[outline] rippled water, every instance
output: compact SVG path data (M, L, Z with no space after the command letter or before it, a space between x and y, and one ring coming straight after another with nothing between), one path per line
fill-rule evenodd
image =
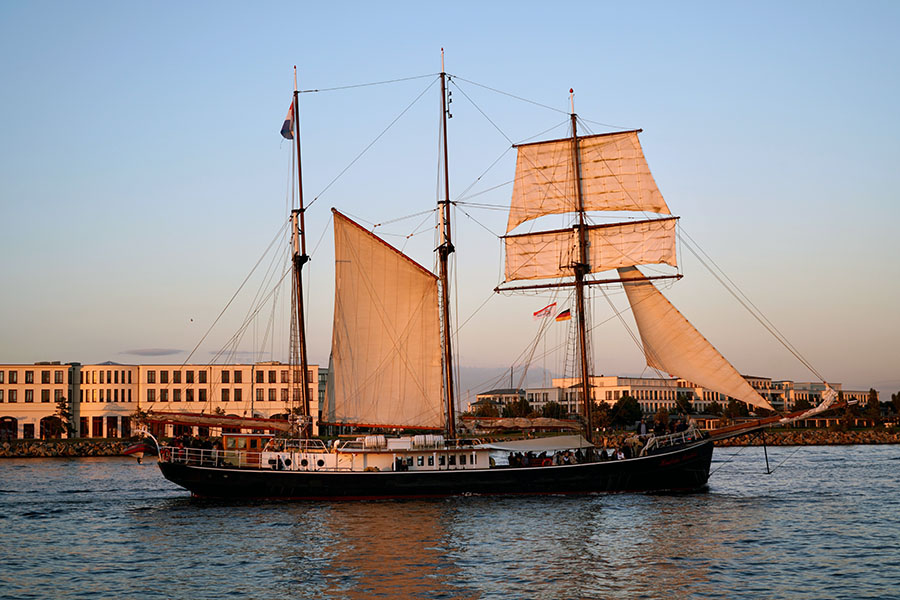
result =
M131 458L0 460L0 598L617 598L900 598L900 446L836 447L769 448L773 473L767 476L761 447L716 449L709 491L690 495L614 495L579 497L454 498L445 500L320 503L222 503L191 500L186 492L164 480L152 460L139 467Z

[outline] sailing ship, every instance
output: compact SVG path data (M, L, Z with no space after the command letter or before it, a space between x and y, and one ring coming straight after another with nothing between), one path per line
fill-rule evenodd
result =
M380 431L415 431L413 435L370 434L330 444L309 437L309 396L304 396L304 436L268 439L264 447L242 449L226 440L225 449L161 448L159 466L164 476L199 497L338 498L424 497L477 494L567 494L704 489L709 477L714 442L695 428L673 434L634 439L630 457L612 461L593 444L586 290L591 285L623 285L636 319L648 365L757 407L773 409L679 312L637 267L656 264L676 266L675 223L644 158L636 130L596 135L579 135L573 104L570 137L520 145L505 242L505 283L527 280L550 280L554 282L502 287L497 291L559 287L574 287L578 338L583 434L490 445L459 438L456 428L449 305L448 258L454 250L450 228L450 201L447 153L447 74L441 73L443 188L439 208L438 274L432 272L333 208L335 251L335 304L328 388L321 423ZM301 270L306 261L301 184L300 207L294 211L294 278L299 334L294 348L306 373ZM570 228L515 234L517 226L549 214L571 214L575 223ZM596 211L627 211L658 216L608 225L589 225L587 213ZM568 457L514 465L495 460L498 451L512 452L520 449ZM299 130L296 90L292 107L293 132ZM597 273L617 272L613 279L597 279Z

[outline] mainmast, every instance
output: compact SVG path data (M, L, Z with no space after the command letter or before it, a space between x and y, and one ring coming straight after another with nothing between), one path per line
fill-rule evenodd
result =
M593 435L590 386L589 364L587 358L587 330L585 313L584 280L586 274L590 272L586 231L585 214L582 187L581 165L577 129L577 116L574 110L574 90L570 88L571 107L572 145L574 172L575 195L578 215L577 232L579 253L577 263L573 265L574 269L578 335L580 355L583 408L583 413L588 441L592 441Z
M440 305L442 329L442 348L444 368L444 388L446 407L446 432L448 439L456 438L455 415L455 401L453 381L450 320L448 263L449 255L455 251L451 241L450 204L448 162L447 122L449 113L448 104L448 92L446 86L447 75L444 71L443 50L442 50L441 92L444 190L443 200L439 200L440 244L437 250L439 259L439 279L441 287L441 300Z
M297 347L301 372L300 376L301 398L301 436L306 437L311 437L312 431L312 418L310 414L310 403L308 379L308 367L303 300L302 266L310 259L306 253L305 234L301 152L299 129L299 95L295 65L294 70L293 119L296 148L298 184L298 207L291 210L292 230L292 255L294 286L294 293L296 297Z

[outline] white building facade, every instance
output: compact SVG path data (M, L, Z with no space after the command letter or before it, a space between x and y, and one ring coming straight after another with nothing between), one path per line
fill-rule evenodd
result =
M47 363L0 365L0 440L58 437L57 400L68 398L76 437L111 438L129 437L131 433L131 418L138 410L145 411L220 414L269 418L285 416L302 402L300 369L276 361L250 364L208 365L124 365L108 363L94 365ZM321 403L318 365L310 365L306 377L315 434ZM172 435L171 424L163 434Z

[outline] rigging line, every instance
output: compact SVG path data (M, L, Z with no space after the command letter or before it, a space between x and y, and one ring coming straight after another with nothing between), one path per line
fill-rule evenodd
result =
M689 239L694 245L718 270L722 275L755 310L759 315L783 340L783 344L790 347L787 349L794 351L798 354L800 353L775 326L749 298L733 280L731 280L721 267L712 259L686 231L681 226L681 233ZM807 367L811 369L813 373L820 377L824 383L825 381L808 363L805 359L801 359ZM684 246L684 239L682 243Z
M703 259L692 246L692 244L684 244L698 260L740 304L796 358L823 382L827 383L827 380L813 367L811 363L800 354L775 326L770 323L745 295L743 300L735 290L728 286L722 278ZM731 281L722 271L722 276ZM735 289L740 290L735 285Z
M546 105L506 92L469 80L454 75L452 79L462 81L488 90L493 92L513 98L517 100L532 104L555 112L568 115L569 113L565 110L560 109Z
M467 193L507 154L512 147L507 147L476 179L457 196L457 200L464 198ZM472 197L479 195L501 186L506 185L512 181L511 179L510 181L488 189L473 195Z
M529 141L543 136L549 132L554 130L558 128L569 124L570 119L566 118L565 120L543 131L522 140L520 144L529 142Z
M466 93L464 89L461 88L457 85L455 85L456 89L462 93L465 97L482 115L502 136L506 139L509 144L514 144L513 140L484 112L479 105L474 102Z
M303 94L308 93L318 93L366 87L381 85L420 79L428 77L435 77L437 74L431 73L427 74L374 82L333 87L329 88L324 88L301 90L297 93Z
M773 473L777 469L780 467L803 447L798 445L794 449L788 456L777 465L769 470L769 474Z
M223 349L219 350L215 356L214 360L221 356L225 352L225 348L234 345L235 349L237 345L243 337L252 322L254 317L260 312L268 299L272 295L277 291L277 287L281 284L288 275L292 274L292 269L287 269L278 280L276 287L272 289L250 313L243 323L227 342L223 345ZM251 354L256 355L258 354L255 350Z
M500 237L492 231L485 225L476 219L464 209L458 206L457 205L457 209L461 211L465 215L491 234L493 236L499 239Z
M586 119L579 116L578 120L584 123L590 123L604 127L607 127L615 129L628 130L632 130L636 128L632 127L628 127L602 123Z
M402 221L408 219L424 215L428 215L435 212L438 208L433 208L428 210L419 212L389 220L373 224L373 229L378 227L387 225Z
M710 473L710 478L714 474L719 470L730 463L747 448L750 446L742 446L740 450L730 455L727 460L723 462L720 466Z
M470 206L474 208L486 209L493 210L501 210L508 211L510 206L506 205L499 205L486 203L482 203L468 202L464 200L459 200L454 202L455 205L462 206ZM490 189L494 189L501 186L497 186ZM500 184L502 185L506 185L511 182L507 182L506 184ZM484 192L479 192L480 194Z
M506 186L514 182L514 180L509 180L497 185L493 186L481 191L475 193L469 196L463 196L462 194L456 202L464 201L467 198L473 198L487 193ZM489 205L484 205L484 206L493 208L499 210L501 209L509 211L509 206Z
M182 364L182 366L187 365L191 358L199 348L204 341L232 303L238 294L243 288L254 272L275 243L281 236L284 229L287 225L287 221L280 229L261 256L230 299L203 336Z
M406 113L426 94L438 79L435 79L405 108L401 111L387 127L380 133L333 179L319 192L305 208L308 209L340 178L373 146L377 143L379 139L385 135Z

